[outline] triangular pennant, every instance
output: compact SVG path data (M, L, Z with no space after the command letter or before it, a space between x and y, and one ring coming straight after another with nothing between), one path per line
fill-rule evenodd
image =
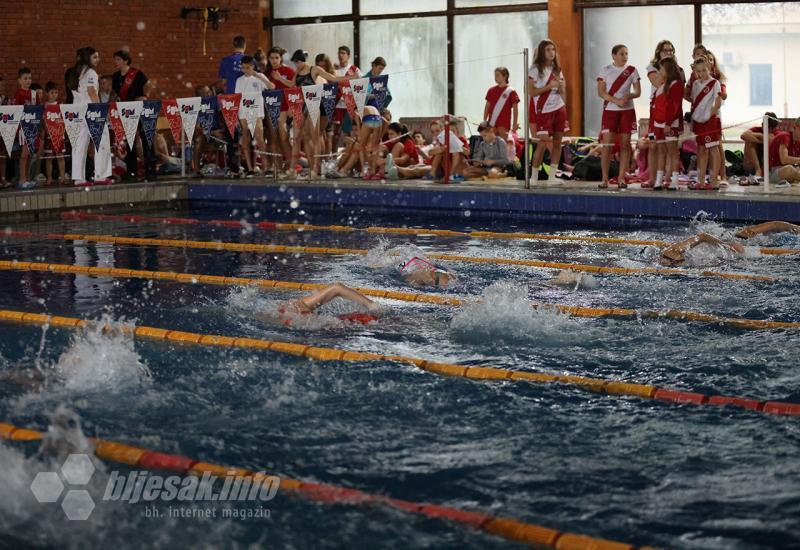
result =
M317 85L305 86L302 89L305 103L307 110L312 122L313 127L316 127L318 123L320 111L320 102L321 104L323 85L318 83Z
M283 90L279 89L272 90L265 90L262 92L265 109L271 121L273 128L278 128L283 98Z
M162 101L162 110L168 122L174 140L176 144L180 143L181 135L181 119L177 102L175 99L166 99Z
M85 125L85 115L88 105L85 103L78 103L76 104L63 104L59 105L68 138L73 148L76 146L81 132Z
M18 128L23 115L23 106L14 106L6 105L0 107L0 132L8 154L10 156Z
M188 143L192 143L195 130L197 123L197 119L199 115L201 103L201 97L192 97L190 98L183 98L177 99L178 106L183 128L187 138Z
M64 151L65 126L60 107L58 104L45 104L45 113L44 117L45 125L48 133L55 153L60 153Z
M247 93L242 94L240 107L239 118L246 120L248 128L253 136L255 135L257 121L259 118L263 118L263 97L261 93Z
M20 131L22 132L24 139L29 151L33 152L36 151L37 140L41 127L44 111L44 105L25 105L20 125Z
M341 99L344 103L346 109L351 118L355 118L357 115L357 108L353 94L350 82L343 82L340 86Z
M95 146L95 150L99 151L101 142L106 129L109 108L109 104L105 103L89 103L86 110L85 119L89 132L91 138Z
M304 103L302 90L298 87L285 89L285 95L289 109L289 111L293 119L293 126L296 128L300 128L303 120L302 116Z
M148 143L148 147L153 147L155 135L157 127L157 122L161 109L161 100L145 100L143 103L139 119L141 124L142 130Z
M369 82L369 78L360 78L350 80L351 86L352 94L359 117L364 117L364 109L366 104Z
M214 96L201 97L201 104L198 115L197 122L206 136L210 136L212 130L215 122L217 107L217 98Z
M114 134L116 144L120 143L127 137L119 114L119 109L117 104L112 101L109 105L109 124Z
M218 105L223 118L230 135L233 139L238 123L238 113L241 100L241 94L224 94L218 96Z
M338 90L338 84L334 82L325 84L323 86L321 106L326 116L330 120L332 120L334 116L334 111L336 106Z
M143 105L143 101L132 101L128 102L117 102L117 109L123 129L125 133L125 137L129 150L132 150L135 145L135 141L140 117L142 113Z
M388 75L380 75L378 76L370 77L370 86L371 90L369 96L369 102L378 109L379 112L383 110L388 93Z

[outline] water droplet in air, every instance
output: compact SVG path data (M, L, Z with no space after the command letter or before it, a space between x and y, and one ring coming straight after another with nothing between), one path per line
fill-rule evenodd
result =
M296 200L292 200L290 203L290 207L293 209L295 209L299 207L299 201Z

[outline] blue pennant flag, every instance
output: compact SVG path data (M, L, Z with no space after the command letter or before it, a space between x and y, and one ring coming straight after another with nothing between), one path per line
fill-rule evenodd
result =
M204 134L208 137L213 128L216 117L217 105L217 100L216 96L201 97L201 105L197 120L197 122L200 126Z
M333 119L335 107L337 102L338 90L338 84L334 82L335 83L328 83L323 85L323 89L321 105L326 117L330 120Z
M23 109L23 114L20 123L21 131L30 152L36 151L36 143L40 130L43 119L44 105L25 105Z
M388 75L382 75L378 76L370 77L370 88L371 88L368 99L368 104L372 105L377 108L379 112L382 112L384 108L388 106L387 97L391 97L388 90Z
M143 107L140 119L141 126L147 140L149 147L153 147L158 118L161 110L161 100L145 100L143 103Z
M105 103L89 103L86 110L85 119L89 132L91 138L95 146L95 150L99 150L102 138L106 128L109 110L109 104Z
M283 90L279 89L273 90L264 90L262 93L264 100L265 109L269 116L273 128L277 129L279 125L279 121L283 97Z

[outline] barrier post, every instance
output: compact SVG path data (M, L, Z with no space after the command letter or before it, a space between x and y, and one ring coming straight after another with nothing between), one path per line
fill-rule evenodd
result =
M529 157L530 137L529 110L529 91L527 75L529 64L529 49L524 47L523 54L523 60L524 64L523 71L524 82L523 109L524 141L524 151L522 160L525 164L524 169L525 189L530 189L530 173L531 165Z
M445 137L443 158L444 160L444 183L449 185L450 167L450 115L445 113L444 120L444 131Z
M769 185L769 176L770 172L769 159L769 115L765 114L762 119L763 151L763 162L762 164L763 170L764 191L768 191Z
M181 129L180 137L181 157L181 177L186 177L186 156L185 137L185 133L182 127Z

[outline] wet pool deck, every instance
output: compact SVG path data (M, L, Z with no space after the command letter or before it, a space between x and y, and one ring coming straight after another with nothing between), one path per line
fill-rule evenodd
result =
M255 180L173 179L151 183L130 183L84 189L65 187L37 189L29 191L0 190L0 219L7 222L52 219L61 211L79 208L97 211L131 211L152 208L178 208L190 204L194 206L245 203L270 207L276 204L284 206L295 200L298 208L339 210L343 213L365 209L385 213L422 214L481 219L513 219L521 221L554 221L600 225L614 222L633 223L657 220L671 221L687 219L702 211L725 221L750 221L773 219L800 222L800 186L779 189L774 187L729 185L718 191L662 191L642 190L637 183L624 190L614 188L599 190L596 182L566 182L556 185L540 184L527 191L519 180L472 181L446 185L417 180L367 182L351 179L310 181L261 179Z

